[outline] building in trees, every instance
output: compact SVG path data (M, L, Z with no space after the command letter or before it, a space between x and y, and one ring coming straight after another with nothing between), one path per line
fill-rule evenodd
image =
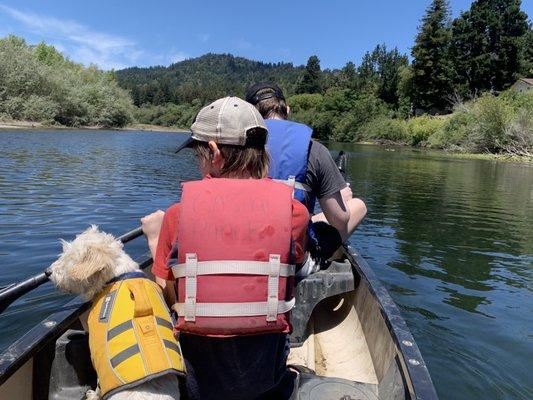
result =
M527 20L527 14L520 10L521 0L477 0L472 3L470 10L463 13L453 22L452 35L451 58L454 62L454 83L459 94L463 97L471 98L483 91L501 91L511 86L516 80L521 72L527 72L532 50L528 50L527 37L531 35Z
M518 92L522 92L529 91L533 90L533 78L521 78L511 87Z

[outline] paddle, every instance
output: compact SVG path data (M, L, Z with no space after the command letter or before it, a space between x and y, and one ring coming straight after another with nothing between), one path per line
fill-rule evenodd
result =
M23 281L11 284L0 290L0 314L14 301L23 295L36 288L48 281L51 271L47 268L46 270ZM141 229L140 227L128 232L117 238L119 240L123 243L126 243L134 239L143 235L142 227Z
M335 160L335 162L339 170L345 179L347 162L347 157L346 153L342 150L341 150Z

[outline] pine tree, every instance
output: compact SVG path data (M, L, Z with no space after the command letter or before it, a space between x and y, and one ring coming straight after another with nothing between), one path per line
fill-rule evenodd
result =
M531 26L530 26L527 33L523 36L522 52L520 58L520 64L521 68L520 72L521 76L526 77L533 77L533 30Z
M314 56L309 57L302 80L300 82L297 88L297 93L317 93L321 92L322 88L322 75L319 58L315 54Z
M449 8L447 0L433 0L424 17L412 50L413 62L413 89L412 98L417 108L435 112L449 109L449 99L453 92L452 84L453 68L449 55L451 35L449 20Z
M388 51L385 44L379 44L371 53L367 52L364 56L361 65L358 70L361 83L361 88L370 88L375 87L375 91L378 97L387 103L395 107L398 105L398 93L399 72L401 68L408 65L408 60L406 55L400 54L397 48Z
M354 88L357 82L357 71L354 63L350 61L343 67L340 73L340 86L350 88Z
M456 74L454 79L459 90L463 96L471 97L480 91L499 91L507 88L515 82L520 72L527 68L527 41L528 29L527 16L520 8L521 0L478 0L473 2L469 11L465 12L453 22L451 59L454 60Z

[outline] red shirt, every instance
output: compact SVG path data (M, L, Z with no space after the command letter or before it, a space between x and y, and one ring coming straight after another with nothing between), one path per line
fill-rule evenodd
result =
M152 273L156 276L166 280L174 280L172 272L168 265L168 261L170 257L177 259L177 255L173 254L173 248L179 240L178 235L178 228L180 212L180 203L175 203L166 212L162 224L158 240L158 244L155 259L152 268ZM309 219L309 214L307 208L297 200L293 200L292 207L293 214L292 217L292 236L295 252L295 261L298 265L304 262L306 231Z

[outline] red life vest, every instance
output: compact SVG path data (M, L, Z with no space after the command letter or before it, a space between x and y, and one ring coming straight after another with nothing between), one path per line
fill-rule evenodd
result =
M226 179L218 178L183 183L178 234L178 262L172 269L178 288L178 302L173 306L178 314L177 330L207 336L228 336L290 331L289 312L294 304L293 292L295 267L292 263L292 190L290 186L267 179Z

